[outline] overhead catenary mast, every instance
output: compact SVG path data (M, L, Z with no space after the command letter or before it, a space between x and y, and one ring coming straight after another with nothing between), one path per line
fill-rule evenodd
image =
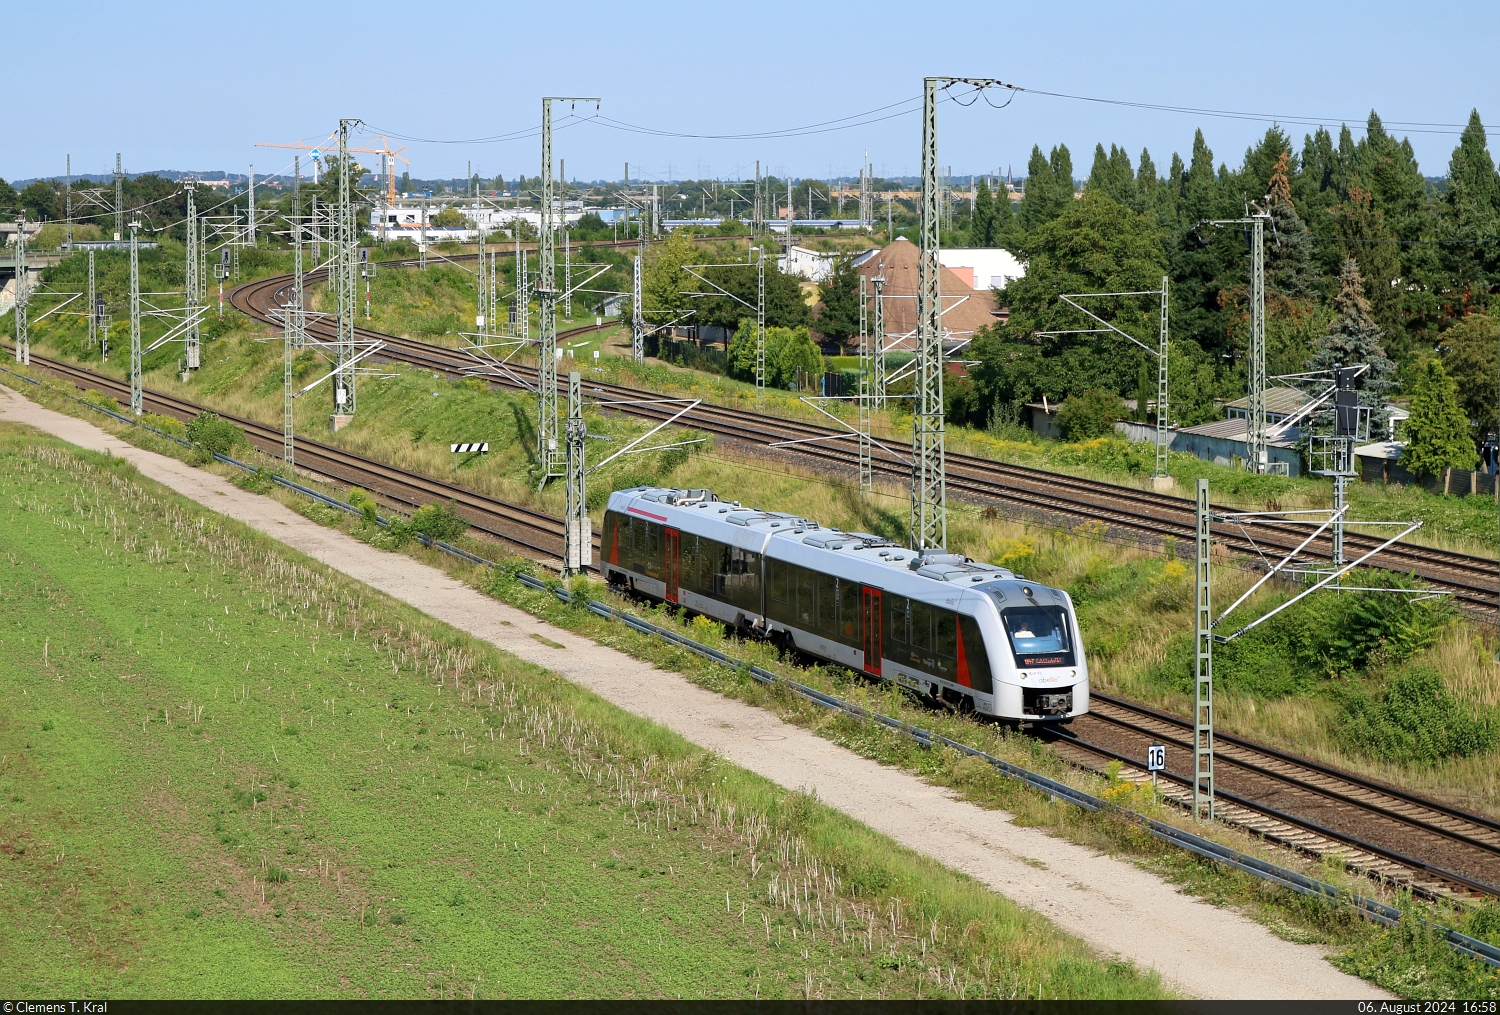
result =
M25 257L25 214L23 208L17 219L17 235L15 261L16 265L16 295L14 307L15 347L15 357L17 362L25 365L29 364L29 336L27 271Z
M339 119L338 207L336 227L337 235L334 254L337 303L336 374L334 380L334 409L333 426L337 430L356 412L356 370L352 363L355 353L355 319L357 312L356 238L351 187L348 138L350 129L359 120Z
M198 227L194 184L190 181L185 185L186 197L186 212L185 285L184 289L186 330L184 337L186 370L199 370L201 356L198 306L199 308L201 295L199 276Z
M122 242L124 235L123 180L121 154L117 152L114 176L115 192L115 222L114 239L116 243Z
M139 416L143 413L142 396L140 311L140 293L138 247L139 220L133 220L130 226L129 275L130 382L130 408L134 415Z
M248 197L247 220L248 245L255 246L257 241L256 210L255 205L255 177L253 164L250 164L248 178Z
M552 161L552 104L557 101L601 101L595 97L543 97L542 141L541 218L539 233L539 270L537 288L540 307L540 338L538 346L538 396L537 457L541 483L545 484L548 478L564 476L566 452L560 442L557 399L556 303L558 296L555 259L555 230Z

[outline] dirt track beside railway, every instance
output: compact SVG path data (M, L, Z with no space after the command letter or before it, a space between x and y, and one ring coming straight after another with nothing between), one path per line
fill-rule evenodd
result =
M831 806L1050 918L1100 951L1159 970L1169 983L1188 994L1208 998L1378 998L1382 990L1330 967L1316 946L1290 944L1244 916L1192 899L1137 866L1014 824L1006 812L984 810L912 775L872 762L757 708L711 693L674 674L551 626L477 592L438 570L399 554L387 553L306 519L271 498L249 493L208 472L135 447L84 421L42 407L0 385L0 421L26 424L74 444L127 459L148 477L211 509L236 519L372 587L531 663L547 667L610 701L789 789L806 789Z

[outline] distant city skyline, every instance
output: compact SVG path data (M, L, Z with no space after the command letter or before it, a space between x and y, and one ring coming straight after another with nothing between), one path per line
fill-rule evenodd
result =
M552 22L541 9L505 9L459 0L425 25L406 6L377 0L358 6L269 4L247 14L221 5L197 8L186 26L145 4L65 6L27 6L12 13L11 90L0 172L8 180L61 176L70 152L75 174L110 174L118 150L131 173L162 167L289 173L293 152L254 143L322 143L341 116L363 118L362 146L382 132L407 149L412 175L423 180L538 173L537 126L542 93L598 95L607 121L568 121L566 104L558 106L555 151L574 179L619 179L628 161L633 179L749 178L760 158L763 172L820 179L856 175L866 150L877 176L910 176L919 169L920 117L913 110L923 74L989 75L1031 89L1094 98L1256 115L1215 116L999 90L967 109L945 102L940 113L940 160L957 174L1023 172L1032 147L1068 144L1078 177L1086 176L1096 142L1123 145L1135 164L1144 146L1164 172L1174 151L1188 157L1198 127L1220 163L1234 167L1270 124L1257 115L1277 114L1296 149L1320 121L1336 134L1342 122L1360 134L1373 107L1396 136L1410 137L1424 175L1441 176L1471 108L1500 124L1500 78L1490 52L1500 20L1495 5L1459 1L1432 18L1404 4L1365 3L1354 18L1346 6L1274 2L1257 7L1253 22L1225 9L1176 2L1145 6L1088 2L1050 7L946 9L941 22L913 18L910 7L877 0L860 7L773 2L731 25L694 4L658 3L624 21L614 6L578 4ZM63 40L78 73L57 74L59 51L46 40ZM757 134L819 124L810 130L754 139L701 136ZM351 45L315 46L337 32ZM556 40L551 48L524 43L536 37ZM515 134L504 141L458 143Z

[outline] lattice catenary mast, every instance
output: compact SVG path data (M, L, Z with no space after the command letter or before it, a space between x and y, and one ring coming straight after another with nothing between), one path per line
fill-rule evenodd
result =
M17 235L15 261L16 279L16 294L14 308L15 346L15 358L18 363L29 364L29 345L28 294L25 242L25 214L23 209L17 219Z
M187 207L186 212L185 285L184 289L186 329L184 337L186 368L190 370L199 370L201 358L199 316L198 310L201 296L199 273L199 236L194 185L190 182L185 185Z
M337 314L336 375L334 379L334 416L352 416L356 410L356 371L351 362L355 355L355 317L357 313L357 291L356 244L349 164L349 131L359 120L339 119L339 165L337 231L334 274L337 293Z
M138 247L139 220L133 220L130 226L129 277L130 378L130 409L137 417L143 413L142 398L140 309L140 293Z
M549 97L543 97L542 139L541 222L539 232L539 272L537 293L539 298L540 330L538 349L538 395L537 458L542 483L555 476L563 476L565 449L560 447L557 405L556 303L558 296L555 259L555 231L552 164L552 103L559 101L601 102L597 97Z

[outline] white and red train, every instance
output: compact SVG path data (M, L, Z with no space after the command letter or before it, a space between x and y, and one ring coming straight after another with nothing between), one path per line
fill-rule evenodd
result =
M953 554L912 551L881 537L826 528L800 517L723 502L707 490L640 488L613 492L605 514L601 570L610 582L788 645L808 654L996 718L1036 722L1062 722L1089 710L1089 680L1075 612L1067 592L1031 582L1010 571Z

